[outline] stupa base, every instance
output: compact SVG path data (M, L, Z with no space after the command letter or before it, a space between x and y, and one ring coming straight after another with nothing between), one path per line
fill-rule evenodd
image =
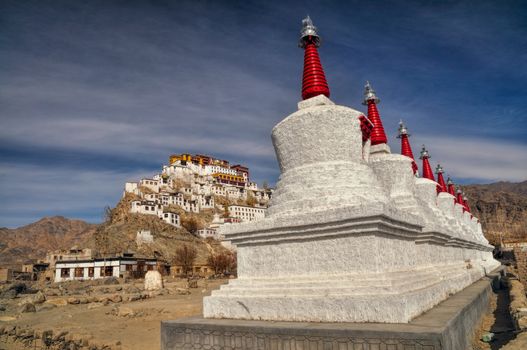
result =
M375 349L414 350L458 350L467 348L470 344L473 332L481 317L488 308L489 298L492 292L492 285L498 285L501 271L496 269L493 273L464 289L410 322L405 324L367 323L328 323L282 322L217 319L206 319L199 317L162 322L161 331L161 350L213 349L217 350L240 349L303 349L332 350L351 349L371 350Z

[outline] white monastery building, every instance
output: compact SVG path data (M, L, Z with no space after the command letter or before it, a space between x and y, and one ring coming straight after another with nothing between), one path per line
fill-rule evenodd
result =
M243 222L250 221L254 221L265 218L265 208L252 207L250 206L233 205L228 207L229 212L231 217L238 218Z
M265 210L272 196L273 190L266 188L259 188L256 183L250 181L249 169L242 165L232 165L227 161L204 155L179 154L170 156L168 165L162 166L162 172L149 178L144 178L137 182L126 182L123 196L129 193L137 197L131 203L130 213L153 215L173 226L181 228L181 219L174 207L190 213L199 213L210 209L216 214L229 212L231 216L222 218L216 217L214 222L197 232L198 236L205 238L210 237L220 240L222 236L218 234L218 228L225 223L237 223L245 221L255 221L265 217ZM252 205L243 205L244 201Z

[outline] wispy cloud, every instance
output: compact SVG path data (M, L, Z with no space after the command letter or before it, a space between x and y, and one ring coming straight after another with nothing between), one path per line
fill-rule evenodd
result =
M418 155L422 144L425 144L432 157L431 161L435 164L440 163L448 174L457 180L465 178L478 179L485 182L502 181L518 182L527 180L527 144L506 142L485 138L457 138L446 135L442 137L438 135L421 135L412 139L414 154ZM396 147L397 152L400 147Z
M95 220L104 205L117 201L124 181L156 172L171 152L209 153L249 165L255 180L275 182L279 173L270 140L270 129L297 106L302 70L302 51L296 47L301 16L311 14L323 37L320 52L335 103L361 108L363 81L371 80L383 102L379 107L392 142L398 119L406 119L413 134L414 148L426 141L436 161L440 159L453 176L484 180L522 180L522 163L502 154L513 154L521 159L527 138L527 100L524 87L527 83L527 45L526 10L523 5L486 2L476 6L470 1L434 3L388 1L380 2L353 1L346 3L292 1L287 3L246 1L236 4L216 1L129 2L125 5L106 1L75 2L59 1L44 5L37 1L5 1L0 4L0 65L3 71L0 86L0 163L4 166L0 186L9 199L2 204L1 224L14 225L55 212ZM40 187L31 187L24 197L14 195L32 181L30 173L38 174ZM83 187L91 190L83 195Z
M120 197L126 181L132 181L151 174L150 169L124 173L116 171L94 171L57 167L53 168L19 164L1 163L0 168L0 188L2 195L2 200L0 204L0 226L12 227L37 220L41 217L47 215L62 215L77 218L87 219L93 222L101 222L105 205L113 206Z

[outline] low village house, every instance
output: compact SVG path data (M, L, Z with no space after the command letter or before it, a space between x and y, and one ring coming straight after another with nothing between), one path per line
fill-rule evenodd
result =
M121 256L106 258L100 258L81 260L71 260L57 261L55 265L55 282L61 282L69 280L91 280L110 277L122 278L126 277L137 278L143 278L147 271L158 270L166 275L171 269L154 258L145 258L135 257L130 253L126 253Z

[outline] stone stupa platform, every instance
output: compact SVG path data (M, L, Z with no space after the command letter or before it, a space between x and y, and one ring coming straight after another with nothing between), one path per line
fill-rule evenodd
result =
M499 288L500 279L502 272L500 268L441 303L408 323L329 323L254 321L225 319L208 319L197 317L162 322L161 331L161 350L217 350L238 349L250 350L254 349L293 350L456 350L469 349L471 336L481 317L488 309L489 296L494 288Z

